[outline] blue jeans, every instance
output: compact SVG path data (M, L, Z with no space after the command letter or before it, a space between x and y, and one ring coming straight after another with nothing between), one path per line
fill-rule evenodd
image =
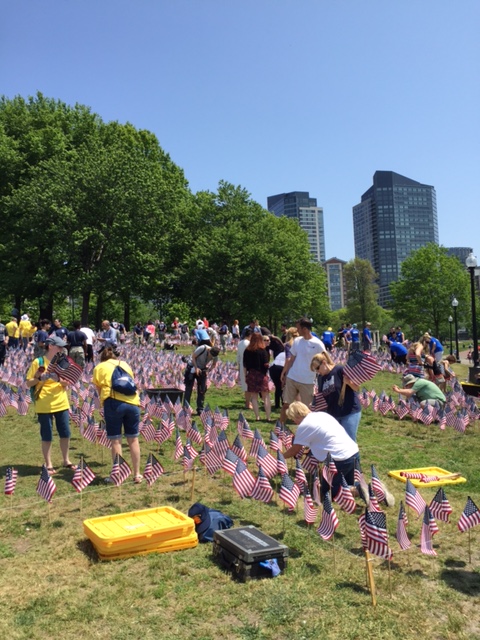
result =
M361 411L352 413L346 416L337 418L338 422L343 426L345 430L352 440L356 442L357 438L357 433L361 417Z
M41 440L45 442L51 442L53 439L53 418L55 418L55 422L58 434L60 438L70 438L71 434L69 424L69 410L67 410L44 414L37 414L40 427Z
M105 425L108 439L117 439L122 437L122 425L124 428L125 437L131 438L138 437L139 433L140 413L139 407L130 403L124 402L111 398L107 398L104 403L104 411Z

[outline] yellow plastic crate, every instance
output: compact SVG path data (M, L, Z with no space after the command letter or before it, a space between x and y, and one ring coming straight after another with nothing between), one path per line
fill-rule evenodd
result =
M194 520L179 511L168 506L88 519L83 522L83 528L86 535L94 545L98 552L103 554L122 553L130 550L151 548L165 541L186 537L195 532Z
M432 487L450 484L458 484L465 483L467 480L463 477L451 478L447 477L453 475L453 472L437 467L427 467L423 468L414 468L390 471L389 471L388 475L404 483L409 479L414 486L418 488ZM437 476L439 480L428 482L424 482L420 479L404 477L401 473L416 473L423 474L426 476Z
M100 560L104 561L121 559L153 553L163 553L197 547L198 543L198 537L195 531L189 535L182 538L167 540L159 543L155 546L137 549L125 550L126 551L107 553L101 553L97 548L97 553Z

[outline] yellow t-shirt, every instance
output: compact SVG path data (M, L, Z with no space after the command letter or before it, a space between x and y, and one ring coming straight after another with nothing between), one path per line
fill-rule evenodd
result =
M68 396L66 389L58 382L52 380L36 383L41 386L38 397L35 402L35 412L44 414L67 410L70 408ZM40 365L37 357L31 364L26 376L27 380L33 379ZM44 367L47 368L50 362L48 358L44 357Z
M19 332L21 336L22 337L27 338L31 336L31 331L32 325L30 321L28 320L21 320L19 326Z
M93 384L100 389L100 400L102 405L107 398L111 397L122 402L138 406L140 405L140 399L138 393L128 396L112 391L111 386L111 378L114 370L118 365L133 377L134 377L133 371L127 363L121 360L111 358L97 365L93 372Z
M19 328L17 322L11 321L5 325L7 332L8 336L12 338L18 338L19 336Z

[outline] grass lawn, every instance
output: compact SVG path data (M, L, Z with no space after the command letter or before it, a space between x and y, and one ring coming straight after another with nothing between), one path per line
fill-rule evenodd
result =
M23 418L12 411L1 420L2 438L0 473L4 478L6 467L12 465L20 472L15 496L0 496L0 636L11 640L86 637L104 640L157 639L202 640L224 639L306 640L320 637L345 640L360 638L401 639L453 639L480 638L479 526L462 535L456 527L468 495L480 506L479 421L462 435L454 431L381 416L370 408L364 410L359 431L359 444L364 472L368 480L372 462L398 501L396 506L387 510L387 524L394 556L390 566L379 559L373 561L378 603L374 608L366 584L365 558L361 548L357 519L361 508L352 516L335 507L340 522L332 543L323 541L312 527L305 525L301 498L295 513L288 514L276 497L269 505L238 497L228 476L222 470L210 478L201 467L196 474L193 499L228 513L237 525L252 524L290 547L288 569L276 579L237 583L214 562L210 543L179 552L147 555L113 562L100 562L83 532L82 521L87 518L169 504L186 513L192 501L191 472L184 477L182 466L173 460L174 438L161 446L141 441L143 469L148 453L154 452L167 472L149 489L145 483L136 487L129 479L120 489L103 483L111 468L110 452L81 438L77 428L73 426L72 461L84 456L98 478L79 496L71 486L72 470L62 469L55 479L57 491L50 506L35 493L41 461L38 427L32 411ZM419 547L421 523L410 510L408 530L413 547L402 552L394 537L400 500L404 500L405 485L386 476L390 469L436 466L463 473L468 483L444 488L453 510L450 523L437 522L440 530L433 540L438 557L423 556ZM211 407L227 408L230 414L229 439L232 443L243 398L238 388L219 390L211 386L206 397ZM381 372L366 387L388 392L399 377ZM428 504L437 489L420 489ZM260 428L267 442L271 425L261 421ZM54 461L59 462L58 440L54 441ZM466 377L466 367L456 366L460 377ZM245 412L253 428L253 412Z

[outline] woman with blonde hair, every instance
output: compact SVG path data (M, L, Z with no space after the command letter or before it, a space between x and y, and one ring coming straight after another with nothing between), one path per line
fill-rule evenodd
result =
M285 357L287 360L290 355L290 351L294 341L299 335L298 329L295 327L291 327L286 331L285 350Z
M411 374L419 378L424 378L423 357L423 351L424 347L421 341L417 342L414 342L409 345L407 353L407 368L404 375Z
M344 366L335 364L327 351L322 353L315 355L312 359L310 368L317 373L317 385L318 391L322 393L327 405L326 412L335 418L343 427L352 440L356 441L357 432L361 417L361 406L357 394L359 387L352 382L348 377L344 375ZM339 404L340 396L345 383L343 404Z

